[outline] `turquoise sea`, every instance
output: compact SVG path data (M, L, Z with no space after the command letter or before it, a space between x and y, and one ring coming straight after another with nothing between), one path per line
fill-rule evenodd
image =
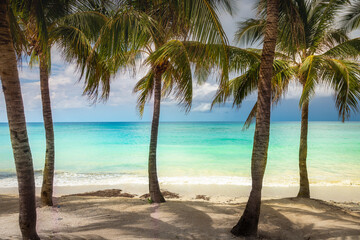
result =
M55 185L60 186L99 185L109 185L126 183L139 184L147 184L147 162L150 127L150 123L55 123L56 170ZM254 126L243 132L241 123L198 123L161 123L159 129L158 156L158 173L161 183L170 184L219 184L250 185L250 162L253 142ZM337 122L310 122L309 127L308 154L308 166L310 181L313 185L360 185L360 122L343 123ZM264 184L268 186L285 186L296 185L298 181L298 152L300 129L300 122L273 122L271 126L271 138ZM0 124L0 187L13 187L17 186L13 159L8 128L7 124ZM33 158L37 185L41 186L41 170L44 164L45 146L45 136L42 123L29 123L28 128L29 136Z

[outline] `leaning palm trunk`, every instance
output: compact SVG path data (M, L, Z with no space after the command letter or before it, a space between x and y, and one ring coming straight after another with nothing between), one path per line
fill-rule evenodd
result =
M39 239L36 230L36 216L35 185L32 158L27 133L25 117L17 66L17 61L10 31L8 12L8 1L2 0L0 4L0 64L2 88L4 93L8 119L9 128L15 163L18 182L19 198L19 223L23 239Z
M152 202L157 203L166 202L160 190L157 174L156 159L157 145L158 131L160 111L161 93L161 82L162 72L160 67L156 67L155 74L154 101L153 118L152 122L151 135L149 153L148 171L149 179L149 189L150 197Z
M52 200L53 190L54 166L54 134L52 116L50 97L49 90L49 76L48 67L46 61L41 55L40 58L40 77L41 93L43 113L44 124L45 128L46 140L46 148L45 163L43 175L43 180L41 192L41 200L43 205L52 206L53 204Z
M267 22L260 68L260 76L258 84L258 94L256 122L252 158L251 172L252 180L252 189L244 212L238 223L232 228L231 232L237 236L256 236L257 234L261 202L261 194L263 178L265 171L267 159L267 155L269 140L270 121L271 101L271 81L273 73L273 62L277 36L278 16L278 0L267 0Z
M307 101L303 103L302 107L301 134L300 141L299 156L299 160L300 182L300 188L297 197L308 198L310 198L310 193L308 176L306 163L307 155L307 146L308 124L308 114L309 102Z

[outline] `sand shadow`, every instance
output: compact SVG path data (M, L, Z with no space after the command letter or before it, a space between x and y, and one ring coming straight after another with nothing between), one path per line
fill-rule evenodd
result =
M201 239L208 238L212 233L216 235L216 230L212 227L213 221L207 214L183 202L171 201L164 204L149 204L145 201L138 200L116 199L110 199L100 205L95 201L90 202L87 206L88 212L94 207L94 212L101 213L88 216L94 222L83 226L66 229L59 229L60 232L79 233L96 232L96 231L109 229L118 230L123 238L135 238L170 239ZM73 209L81 208L82 202L74 202L69 199L70 201L59 203L62 207L61 211L76 214ZM130 208L134 207L134 205L142 208L142 211L126 211ZM121 209L109 209L108 206L118 205Z
M19 209L19 205L18 198L16 195L0 195L0 216L7 214L9 214L18 213Z
M38 209L40 218L47 223L41 229L40 234L43 239L73 239L77 240L90 239L100 240L109 239L139 239L143 238L158 239L235 239L230 233L231 227L236 224L242 213L246 203L236 204L227 204L196 201L190 202L173 200L162 204L148 204L147 200L119 198L73 197L63 197L55 200L56 206L49 208ZM320 200L308 199L287 198L287 199L264 200L260 217L259 230L260 237L264 239L325 239L329 238L344 239L360 239L360 215L350 213L343 209ZM10 214L18 212L18 197L0 195L0 214ZM50 219L55 221L49 225Z

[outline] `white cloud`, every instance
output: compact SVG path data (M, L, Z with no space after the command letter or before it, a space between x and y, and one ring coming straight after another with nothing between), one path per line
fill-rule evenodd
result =
M201 103L201 104L194 108L193 109L194 112L209 112L211 108L211 104L209 103Z
M287 94L286 93L285 99L299 99L302 93L302 86L298 83L291 83L289 86ZM315 96L318 97L325 97L332 96L334 93L334 91L328 87L324 85L318 85L315 89Z
M24 65L19 68L19 78L23 80L34 80L39 79L39 74L38 67L34 65L32 69L27 66L28 65Z
M218 88L218 84L214 83L210 83L212 82L210 81L200 85L196 84L194 87L193 97L194 101L211 101L211 99L215 94Z

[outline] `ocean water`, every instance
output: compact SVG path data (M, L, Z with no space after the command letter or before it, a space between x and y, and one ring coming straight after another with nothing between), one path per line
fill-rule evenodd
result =
M55 123L55 134L56 164L55 186L103 185L116 185L125 183L138 184L147 184L147 164L150 129L150 123ZM254 125L248 130L242 131L242 123L161 123L159 128L158 147L158 174L160 182L164 184L220 184L251 185L250 167L254 130ZM343 123L335 122L309 122L308 149L308 171L311 184L316 185L347 185L360 186L360 122ZM298 152L300 132L300 122L272 122L271 127L271 134L267 166L264 182L264 186L288 186L297 185L299 179L298 172ZM16 187L17 184L8 128L7 124L0 124L0 187ZM33 158L37 186L41 186L41 170L44 164L45 148L45 135L42 123L28 123L28 132Z

